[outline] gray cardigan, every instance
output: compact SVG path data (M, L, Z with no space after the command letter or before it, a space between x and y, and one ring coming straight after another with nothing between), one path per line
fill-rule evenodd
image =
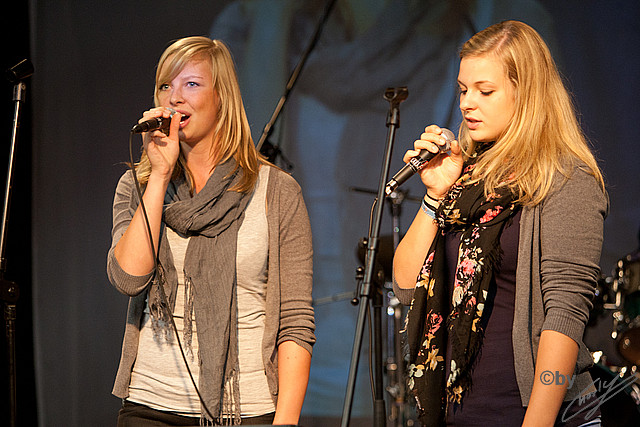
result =
M311 353L315 338L314 312L311 303L312 279L312 251L311 230L306 208L299 185L292 177L274 167L264 166L270 168L267 192L267 218L269 238L269 247L265 329L262 345L262 355L270 391L276 405L278 389L277 346L284 341L293 341ZM123 271L114 255L114 247L125 232L135 212L130 207L131 193L135 191L131 172L127 172L121 178L117 186L113 206L112 244L107 257L107 273L110 281L121 293L130 296L120 362L112 394L121 398L127 398L131 372L137 354L140 325L151 275L141 276L132 276ZM166 238L163 226L161 238L166 246Z
M515 310L512 333L515 370L523 406L527 407L534 381L535 363L541 332L545 330L554 330L572 338L579 346L575 384L566 392L565 400L572 400L586 389L594 391L590 375L585 371L593 362L590 354L582 340L585 326L588 319L599 273L599 265L603 236L603 223L608 210L608 198L594 178L580 169L575 169L569 180L560 175L556 177L549 195L541 204L531 208L523 208L520 220L516 281ZM394 290L399 300L406 305L410 305L413 295L413 289L400 289L394 281Z

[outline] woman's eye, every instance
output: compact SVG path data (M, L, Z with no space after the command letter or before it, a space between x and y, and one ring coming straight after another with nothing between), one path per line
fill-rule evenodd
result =
M195 87L199 86L199 84L195 82L188 82L187 85L189 87Z
M163 85L162 83L159 87L160 90L167 90L169 87L169 85L165 83Z
M481 94L485 96L487 96L491 95L494 91L482 91Z

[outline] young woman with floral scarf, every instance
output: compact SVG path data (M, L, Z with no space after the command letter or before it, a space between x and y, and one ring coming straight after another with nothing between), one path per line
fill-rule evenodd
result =
M450 151L434 158L419 172L427 191L422 205L394 256L394 290L401 301L411 306L407 316L406 334L409 363L409 387L415 395L419 419L425 426L454 425L598 425L599 414L588 369L592 360L582 340L598 275L604 218L609 207L602 176L578 123L574 108L544 41L532 27L518 21L505 21L481 31L462 46L458 80L462 120L458 140L452 143ZM423 148L436 153L444 143L439 126L430 125L404 156L406 162Z
M134 171L144 191L141 204L131 170L123 175L117 187L113 205L112 245L107 258L107 270L112 284L130 298L122 354L113 393L124 400L118 418L118 426L297 424L307 386L314 335L314 316L311 304L312 266L311 230L299 185L287 174L267 163L258 153L252 140L230 52L221 41L200 37L188 37L173 42L161 56L156 72L155 107L145 112L140 122L159 117L171 120L170 128L143 133L143 156Z

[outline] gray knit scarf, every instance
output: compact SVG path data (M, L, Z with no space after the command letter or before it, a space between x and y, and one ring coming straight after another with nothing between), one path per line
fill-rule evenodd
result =
M236 272L236 252L238 231L243 219L246 207L252 195L229 190L242 178L242 169L231 159L217 166L202 190L193 196L185 178L172 181L165 195L164 223L177 232L190 237L184 260L185 290L184 341L188 350L191 346L192 318L194 311L198 322L197 334L199 345L200 368L198 388L204 401L214 418L210 419L203 407L202 414L210 422L235 425L240 423L238 368ZM174 311L177 289L177 277L171 252L167 245L160 245L159 256L160 265L153 284L149 291L149 307L153 322L161 328L171 324L170 314ZM159 283L168 298L161 298ZM171 307L163 306L166 299Z

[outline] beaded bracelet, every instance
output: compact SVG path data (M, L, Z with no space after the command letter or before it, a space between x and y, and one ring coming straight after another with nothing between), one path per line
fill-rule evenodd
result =
M430 217L435 220L436 218L435 209L426 202L423 197L423 199L421 204L421 208L423 212L424 212Z

